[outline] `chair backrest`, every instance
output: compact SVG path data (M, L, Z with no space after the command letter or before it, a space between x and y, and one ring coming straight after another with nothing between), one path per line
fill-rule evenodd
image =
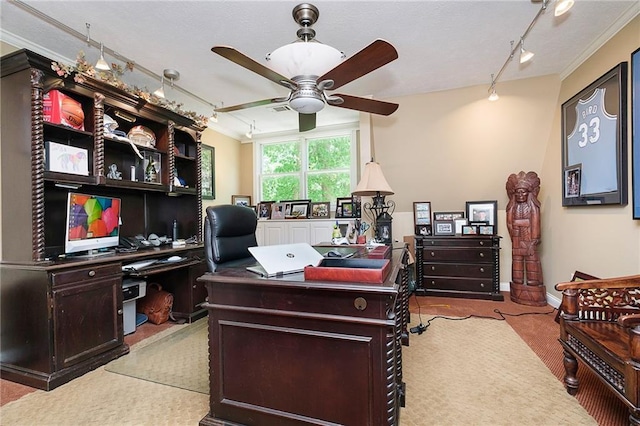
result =
M257 214L251 209L243 206L233 205L217 205L206 208L204 239L208 270L214 273L216 265L226 262L251 257L248 247L258 246L255 234L257 226Z

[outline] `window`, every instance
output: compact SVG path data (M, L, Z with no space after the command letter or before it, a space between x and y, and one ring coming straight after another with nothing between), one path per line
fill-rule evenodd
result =
M302 199L309 199L313 202L330 201L334 203L337 198L350 196L355 175L356 155L355 132L344 132L331 134L276 141L262 142L257 141L257 165L260 200L274 201Z

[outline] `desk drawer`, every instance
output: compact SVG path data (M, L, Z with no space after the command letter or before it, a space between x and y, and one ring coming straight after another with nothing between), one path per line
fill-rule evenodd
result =
M423 276L450 276L459 277L482 278L492 279L493 265L489 263L477 263L473 264L457 263L431 263L425 262L423 265Z
M423 288L428 289L453 290L458 291L481 292L492 292L492 280L488 278L486 279L459 278L455 277L437 277L424 275L423 280Z
M116 275L122 275L121 263L118 263L103 265L95 265L84 268L73 269L52 273L51 278L53 286L59 286L67 284L80 282L88 280L99 279Z
M429 247L464 247L475 248L490 247L493 245L491 237L482 238L482 237L452 237L448 238L422 238L422 246L426 249Z
M447 248L423 248L423 261L427 262L438 261L453 261L462 262L466 261L477 262L492 262L493 258L493 250L490 248Z

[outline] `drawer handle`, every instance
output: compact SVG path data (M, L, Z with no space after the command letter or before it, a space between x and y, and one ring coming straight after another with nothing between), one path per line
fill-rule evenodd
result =
M480 269L480 272L485 272L485 270L482 266Z
M482 247L484 245L484 241L480 241L479 243Z
M482 259L484 257L484 253L480 253L479 255Z
M435 266L431 266L431 270L434 271L436 270L436 267Z
M121 309L120 309L117 311L118 315L122 315L123 314L123 310Z
M435 281L432 280L431 283L431 285L435 285Z
M485 287L485 284L484 283L480 283L480 287L483 288Z
M361 311L365 310L367 306L367 302L364 298L360 297L359 297L354 300L354 305L356 309Z
M94 277L96 274L97 273L93 270L90 270L88 273L89 277Z
M430 255L433 257L435 257L435 252L430 252Z

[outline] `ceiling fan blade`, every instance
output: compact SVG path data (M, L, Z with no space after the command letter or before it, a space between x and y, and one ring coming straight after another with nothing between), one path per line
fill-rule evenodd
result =
M301 114L300 112L299 117L299 132L303 132L315 129L316 127L316 113L310 114Z
M396 111L399 106L398 104L382 101L359 97L350 95L339 94L335 94L331 97L338 97L342 98L344 102L335 104L330 102L330 105L365 112L382 115L390 115Z
M297 87L298 84L250 58L232 47L224 46L214 46L211 50L216 53L231 61L280 85L292 90Z
M215 112L229 112L260 106L269 105L269 104L285 102L288 98L273 98L271 99L267 99L246 103L236 105L227 107L215 108Z
M398 58L398 54L395 48L389 42L378 39L363 49L317 79L318 82L330 79L334 81L334 85L328 89L334 90L381 67Z

